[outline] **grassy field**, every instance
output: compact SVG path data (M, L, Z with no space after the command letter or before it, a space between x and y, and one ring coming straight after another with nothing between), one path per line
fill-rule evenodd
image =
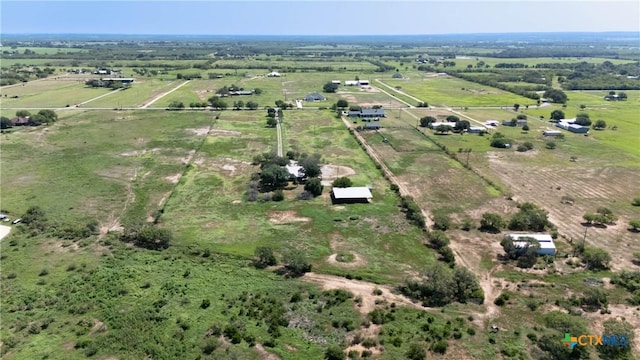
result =
M90 88L85 86L83 80L50 80L45 80L26 83L26 86L14 86L2 89L2 96L0 99L0 106L3 108L38 108L57 107L62 108L68 105L78 104L82 102L102 95L108 93L111 89L99 88ZM20 96L13 100L12 96ZM6 93L7 97L3 97Z
M532 103L532 100L501 90L450 77L432 77L432 78L401 80L388 80L384 82L393 87L400 86L402 91L425 101L430 105L437 106L453 106L457 107L468 106L511 106L515 103L524 104Z

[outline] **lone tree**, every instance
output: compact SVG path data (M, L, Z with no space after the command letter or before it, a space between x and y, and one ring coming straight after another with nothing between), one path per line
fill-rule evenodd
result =
M600 119L594 123L593 128L595 130L601 130L606 129L607 125L605 121Z
M265 191L269 191L285 187L287 185L290 175L286 168L283 167L276 164L268 164L260 173L261 186Z
M303 173L305 178L314 178L318 177L322 174L321 170L320 161L320 154L314 154L310 156L301 156L299 160L299 164L302 168Z
M440 125L438 125L435 129L436 133L441 134L445 134L447 133L453 129L451 126L442 124Z
M272 266L277 264L275 256L272 249L266 246L261 246L256 248L255 253L256 258L254 265L258 268L264 268L268 266Z
M13 127L13 124L9 118L3 116L1 117L0 118L0 129L7 129Z
M254 110L258 109L259 105L257 102L253 101L249 101L246 103L246 107L250 110Z
M575 122L575 124L583 126L590 126L592 122L590 119L589 115L585 113L579 113L581 114L577 114Z
M430 126L430 124L436 122L437 120L435 117L431 116L425 116L420 119L420 126L425 128Z
M561 110L553 110L550 115L550 119L555 120L560 120L565 118L565 113Z
M309 192L315 197L321 195L323 190L323 186L320 179L318 178L311 178L305 183L304 190Z
M352 180L347 177L342 177L335 179L332 184L333 187L338 188L344 188L351 187L352 185Z
M331 82L327 82L323 87L323 91L327 93L335 93L339 87L339 85Z
M454 123L460 121L460 118L458 116L452 115L450 115L446 117L446 121L448 122L452 122Z
M568 99L566 94L561 90L555 89L550 89L546 91L545 91L543 95L544 98L551 99L554 103L558 103L565 104Z
M343 110L349 107L348 101L343 99L341 99L337 101L336 106L339 109Z
M483 231L493 233L498 233L502 231L506 224L503 218L499 215L495 213L484 213L480 222L480 230Z
M307 261L306 257L302 251L297 249L293 249L284 256L283 261L286 264L284 268L290 276L296 277L301 276L305 273L311 271L312 265Z
M267 117L267 122L266 120L267 127L269 127L273 128L277 126L278 122L278 120L274 117Z
M513 105L513 109L516 113L519 109L520 107L520 104L516 103Z

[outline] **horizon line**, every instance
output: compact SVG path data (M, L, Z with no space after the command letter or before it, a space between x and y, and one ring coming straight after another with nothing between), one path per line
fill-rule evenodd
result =
M2 36L13 35L101 35L154 36L260 36L264 37L275 36L332 36L340 37L353 36L430 36L453 35L463 36L466 35L492 35L515 34L597 34L618 33L637 34L640 38L640 31L630 30L585 31L559 31L520 31L498 32L479 32L457 33L425 33L387 34L382 33L376 34L215 34L193 33L184 34L166 33L113 33L101 32L97 33L85 32L80 33L76 32L43 32L21 33L8 33L4 32Z

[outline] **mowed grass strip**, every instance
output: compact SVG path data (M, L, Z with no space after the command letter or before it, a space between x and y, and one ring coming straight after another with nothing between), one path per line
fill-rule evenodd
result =
M61 80L47 79L45 80L25 83L24 87L20 85L3 89L0 104L3 108L63 108L69 105L74 105L105 94L113 90L105 88L90 88L85 86L83 80ZM11 98L14 96L18 96L18 98ZM4 114L3 110L3 116L9 116ZM6 93L7 97L3 97Z
M522 105L526 104L535 103L535 101L527 98L498 89L451 77L447 76L440 77L432 77L420 79L413 78L408 80L386 80L383 82L393 87L400 87L403 92L423 100L433 106L448 106L452 107L471 106L513 106L513 104L518 103Z

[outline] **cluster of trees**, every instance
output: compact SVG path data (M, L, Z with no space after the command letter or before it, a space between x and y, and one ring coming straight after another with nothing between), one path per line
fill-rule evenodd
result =
M219 97L217 96L213 96L208 99L209 104L212 108L218 110L225 110L228 106L228 104Z
M538 100L540 98L539 94L535 92L519 86L515 86L501 82L497 80L492 77L482 76L475 76L471 74L468 74L463 71L451 71L450 75L469 81L481 84L487 86L495 87L499 89L517 94L534 100Z
M144 226L126 229L121 236L121 240L128 243L132 243L136 246L153 250L160 250L168 248L172 240L173 236L170 230L150 225L142 225Z
M262 192L276 191L284 188L292 178L292 176L285 167L289 162L290 159L278 156L274 153L264 153L254 157L254 164L260 165L261 170L257 178L260 181L259 188ZM302 167L297 177L293 177L294 181L303 181L305 184L304 191L312 197L322 194L323 187L319 178L321 175L321 156L318 154L309 155L302 153L297 158L298 165ZM291 155L295 155L292 151Z
M615 216L611 210L605 207L598 207L595 213L584 213L583 218L588 225L596 224L603 225L610 225L614 224L619 219Z
M587 269L595 271L605 270L609 268L611 257L609 253L603 249L598 248L590 246L585 246L584 243L579 243L574 246L574 251L575 255L579 256L581 260L585 265Z
M20 110L16 112L16 118L28 118L28 126L37 126L43 124L50 124L55 122L58 120L58 116L56 112L52 110L41 110L34 115L26 110ZM8 118L3 116L4 117L0 117L0 129L4 129L11 128L13 125L12 121Z
M422 301L424 306L442 306L454 302L466 303L467 302L473 302L481 304L484 300L484 294L474 274L463 267L456 267L452 269L440 263L427 267L418 278L408 279L399 287L399 291L408 297Z
M512 238L507 236L502 239L500 243L509 259L517 260L517 266L523 268L531 268L537 262L537 254L540 248L539 242L533 238L525 237L518 240L522 242L521 246L516 246Z
M506 137L505 135L499 132L495 132L492 136L490 140L490 146L497 148L507 148L507 145L511 143L510 142Z
M561 90L557 89L549 89L544 92L543 97L550 100L554 103L556 103L565 104L568 99L567 95Z
M628 79L627 76L636 76L640 75L640 62L615 65L609 61L606 61L601 64L583 62L573 65L570 72L566 76L558 79L566 90L602 90L609 89L632 90L640 89L640 83L635 79Z
M429 232L427 236L429 242L429 246L436 250L440 256L440 260L452 266L456 265L455 264L455 256L452 249L449 247L450 241L446 235L443 230L435 230Z
M525 152L533 149L534 147L532 143L527 141L521 144L517 147L517 151L520 152Z
M246 108L250 110L254 110L258 109L259 105L257 102L253 101L249 101L245 103L244 101L240 100L234 102L233 106L234 110L240 110Z
M377 68L375 71L376 72L383 72L392 71L396 69L395 67L384 63L383 62L371 59L369 59L368 62L378 67Z
M506 226L509 230L518 231L526 231L541 232L548 228L553 228L553 224L550 223L548 219L548 212L529 202L526 202L518 205L519 211L518 213L514 214L508 222L503 219L499 214L491 213L484 213L480 222L480 226L479 230L492 233L500 233Z
M588 114L584 113L580 113L576 115L576 119L574 123L578 125L585 126L589 126L593 123L592 122Z
M305 273L311 271L312 266L302 251L297 249L292 249L283 256L282 260L285 265L280 271L282 273L289 276L296 277L301 276ZM261 269L270 266L274 266L278 264L276 257L272 248L267 246L258 246L255 250L254 266Z
M272 107L268 107L267 110L267 126L270 127L276 127L278 123L278 119L282 119L283 115L282 108L278 107L277 109Z
M190 80L195 79L202 79L202 75L200 73L196 72L194 73L189 73L185 74L179 73L176 74L176 79Z
M402 196L400 205L402 210L406 214L406 218L411 222L420 227L423 228L425 227L426 223L424 216L420 208L411 196Z

